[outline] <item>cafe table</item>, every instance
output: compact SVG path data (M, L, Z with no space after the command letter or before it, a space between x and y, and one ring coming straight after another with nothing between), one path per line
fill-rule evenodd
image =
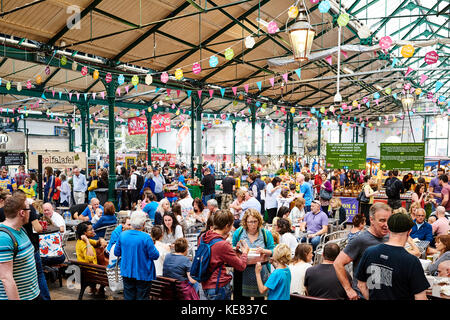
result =
M450 278L446 277L439 277L427 276L427 278L430 283L430 285L432 285L432 282L435 282L439 288L439 294L433 294L433 287L431 286L426 290L426 294L429 300L450 300L450 295L447 295L442 292L441 288L444 286L449 286L450 284Z
M234 269L233 280L233 300L241 300L242 298L242 290L243 276L243 272ZM252 266L259 262L263 265L268 263L270 258L269 256L264 254L260 254L259 256L249 255L247 259L247 266ZM242 254L239 250L235 250L239 258Z

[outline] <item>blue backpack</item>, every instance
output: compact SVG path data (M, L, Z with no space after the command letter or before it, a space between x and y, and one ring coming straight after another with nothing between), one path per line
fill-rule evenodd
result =
M222 265L220 265L210 273L207 270L209 266L211 254L211 247L216 243L220 241L225 241L220 238L213 239L209 243L205 243L202 236L200 239L200 243L196 251L195 256L192 262L190 273L191 277L197 281L202 282L207 281L215 270L222 267ZM217 289L218 284L220 277L220 273L221 269L220 268L217 281L216 288Z

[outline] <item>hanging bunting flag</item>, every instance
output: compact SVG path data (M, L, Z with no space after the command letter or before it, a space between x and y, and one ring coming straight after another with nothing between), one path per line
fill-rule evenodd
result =
M71 100L72 96L72 92L69 92L69 100Z
M180 92L182 92L180 90L176 90L177 98L180 96Z
M414 54L415 49L414 48L412 45L409 44L407 45L402 46L401 51L401 55L405 58L411 58Z
M103 100L104 98L105 100L105 92L103 91L101 92L100 93L100 94Z
M288 81L288 73L286 73L282 75L285 82L286 84Z
M233 59L234 55L234 52L232 48L227 48L225 51L225 56L226 60L229 60Z
M45 99L46 101L46 97L44 93L44 91L41 96L41 98Z
M31 89L32 88L32 84L30 80L27 80L26 85L27 89ZM0 86L1 84L1 78L0 80Z
M167 96L170 96L171 90L172 89L166 89Z
M127 95L129 91L129 87L127 86L126 86L124 88L126 92Z
M426 64L427 63L429 65L433 64L437 62L439 58L438 53L437 55L436 51L432 51L427 53L426 54L424 58Z
M161 88L157 87L155 89L155 93L157 93L160 89Z
M445 84L439 81L438 80L435 84L435 93Z
M330 2L327 0L322 0L321 3L320 3L318 8L320 13L326 13L330 10L331 6Z
M112 80L112 75L111 73L107 73L105 77L105 81L108 83L110 83Z
M223 99L224 95L226 89L224 88L220 88L220 92Z
M63 98L62 97L62 92L60 92L62 91L58 92L59 96L59 99Z
M78 101L79 99L80 93L76 92L76 95Z
M398 61L396 57L394 57L393 60L391 67L394 68L397 62Z
M389 36L385 36L380 39L379 44L381 49L385 50L389 49L389 48L392 44L392 40Z
M256 83L259 90L261 90L262 86L262 82L260 81L259 81Z
M275 79L273 77L269 79L271 86L274 87L274 83Z
M86 102L87 100L87 93L84 93L84 96Z
M96 92L93 92L92 95L92 97L95 101L96 96Z
M235 96L236 96L237 92L237 87L232 87L232 90Z
M421 74L420 81L420 85L422 85L428 78L428 76L424 74L422 76Z
M244 89L247 94L249 89L249 84L244 84Z
M116 93L119 95L117 96L121 96L121 89L119 87L116 89Z
M54 98L55 94L55 91L52 87L52 95Z
M213 89L209 89L210 100L213 96L214 92L214 90Z
M209 64L211 68L215 68L218 64L219 62L217 57L215 56L211 56L209 60Z
M332 65L332 56L330 56L332 55L328 56L324 59L331 65Z
M301 68L299 68L295 70L296 73L299 79L301 79Z
M123 74L120 74L118 77L117 81L119 85L122 85L124 83L125 79Z
M193 64L192 70L195 75L198 75L201 71L201 67L200 63L197 62Z
M347 59L348 57L348 55L346 51L341 50L342 55Z
M186 92L188 97L190 97L192 92L191 90L187 90Z
M410 67L408 67L407 72L406 70L405 77L406 77L413 71L415 71Z
M267 26L267 30L269 34L274 34L279 31L279 29L277 23L275 21L271 21Z
M161 75L161 80L163 83L167 83L169 79L169 76L167 72L163 72Z

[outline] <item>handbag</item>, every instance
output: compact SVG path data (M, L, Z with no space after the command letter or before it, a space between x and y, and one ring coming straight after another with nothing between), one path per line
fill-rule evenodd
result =
M108 281L108 285L113 292L119 292L123 291L123 279L121 275L120 268L120 258L116 258L118 259L115 262L115 266L111 267L111 263L106 269L106 270ZM115 244L114 244L111 249L110 254L110 259L114 260L115 256L112 254L114 251Z
M370 202L370 199L366 197L364 189L365 186L364 186L362 191L359 194L357 198L357 202L358 201L361 203L365 203L365 204Z
M327 191L326 189L322 188L320 191L320 195L319 193L320 198L321 198L325 200L330 200L332 198L333 194L333 192L331 191Z
M98 180L93 180L88 188L88 191L92 191L98 188L97 185Z

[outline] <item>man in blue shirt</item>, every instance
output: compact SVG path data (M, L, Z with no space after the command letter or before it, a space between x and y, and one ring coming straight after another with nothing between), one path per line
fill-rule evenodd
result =
M164 190L165 180L163 176L161 175L160 170L159 168L155 168L153 171L153 178L152 178L154 185L154 189L151 191L156 195L157 201L159 201L164 198Z
M253 192L251 191L246 191L245 187L240 189L244 189L245 193L245 195L244 202L240 205L230 205L230 208L232 208L238 211L242 210L242 214L243 212L244 214L247 209L254 209L261 213L261 205L259 201L253 196Z
M300 174L298 178L298 181L300 185L300 192L301 196L305 199L305 211L306 213L310 211L311 211L311 203L313 199L312 189L311 186L308 181L309 181L309 174L304 175Z
M301 158L299 157L295 163L294 168L294 174L300 172L301 172Z
M6 167L2 167L1 171L0 182L0 187L4 189L8 189L11 193L15 190L17 189L17 185L14 179L9 177L8 175L8 171Z
M111 237L108 243L108 245L106 249L107 252L110 252L112 247L117 241L119 239L120 235L123 231L129 230L131 229L130 218L131 217L127 217L123 219L122 224L119 224L114 230L111 235Z
M80 173L80 169L78 167L74 167L73 172L72 183L73 181L73 188L74 200L75 204L80 204L85 203L85 195L87 188L87 183L86 179L84 175Z
M185 181L187 174L187 169L183 169L178 179L178 191L182 191L184 190L189 191L188 187L186 185L186 181Z
M152 224L154 223L156 210L158 207L158 202L156 202L156 197L154 194L150 194L149 197L149 198L151 202L146 205L143 209L144 212L148 215L151 220Z
M419 240L423 240L428 241L431 243L433 239L432 226L428 223L425 221L426 213L424 209L420 208L416 210L416 219L414 220L414 224L411 230L411 235L410 233L411 238L418 238Z
M81 214L81 215L78 216L78 219L82 221L91 221L93 216L96 214L97 210L97 209L101 209L102 213L104 213L104 207L102 206L97 198L92 198L90 203Z

